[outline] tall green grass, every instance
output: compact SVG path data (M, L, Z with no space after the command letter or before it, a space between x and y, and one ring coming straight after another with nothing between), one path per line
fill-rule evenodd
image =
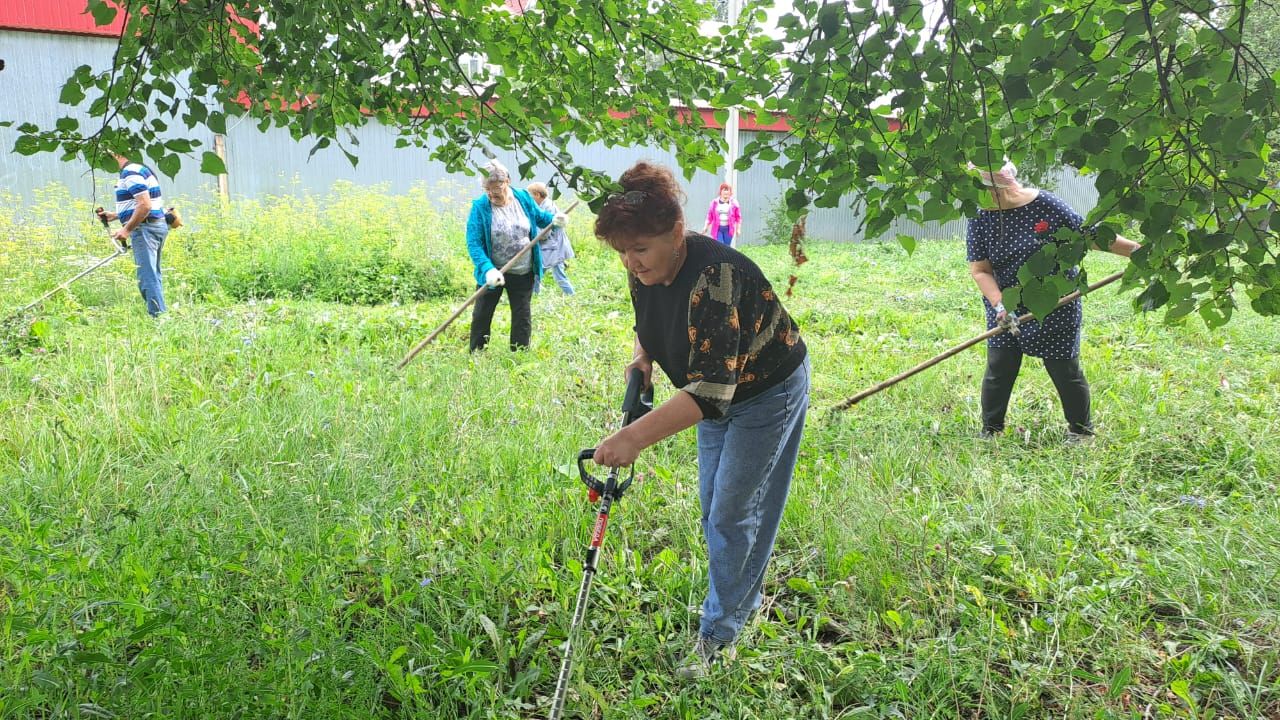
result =
M459 231L463 205L422 224L442 231L423 251L453 265L446 294L421 303L335 304L286 293L242 303L211 267L283 266L347 235L305 213L267 212L278 224L263 232L258 208L191 220L198 231L176 242L166 286L177 307L159 324L146 318L124 261L95 276L24 323L26 341L0 363L0 717L505 718L546 716L592 517L571 461L616 423L631 325L623 276L610 254L593 249L583 216L570 229L582 253L570 272L580 294L565 299L553 287L536 299L533 349L467 356L465 316L402 374L390 368L406 349L442 321L471 285ZM812 246L808 265L794 269L780 246L748 251L778 284L798 273L796 295L787 300L814 356L814 404L761 616L747 628L738 660L704 683L675 683L670 672L695 631L705 578L691 432L643 453L639 483L614 511L576 665L571 718L1280 718L1280 445L1277 438L1280 328L1244 310L1223 330L1164 325L1131 311L1125 296L1109 290L1087 300L1084 356L1101 436L1092 447L1065 447L1057 399L1043 370L1029 362L1015 392L1009 437L994 443L975 438L982 351L971 351L836 416L823 408L981 330L979 307L958 243L925 243L912 257L893 246ZM0 216L0 305L16 307L75 268L79 251L98 242L90 224L81 236ZM403 201L351 190L343 202L316 202L321 214ZM367 229L359 242L390 248L407 236ZM1116 258L1093 257L1095 274L1119 268ZM21 226L22 244L2 239ZM494 331L505 333L505 302Z
M175 262L189 268L192 289L199 294L222 293L239 300L271 298L317 300L353 304L414 301L452 295L473 284L464 270L470 265L464 253L459 255L456 243L465 225L465 216L442 213L427 188L419 188L407 195L391 196L378 190L339 183L327 198L310 195L273 197L237 203L236 207L206 214L197 231L176 236L183 254Z

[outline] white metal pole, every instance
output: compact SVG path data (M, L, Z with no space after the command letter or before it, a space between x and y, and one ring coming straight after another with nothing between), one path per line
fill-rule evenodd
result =
M217 175L217 184L219 196L224 208L229 204L229 179L228 174L224 172ZM225 136L217 133L214 137L214 151L218 158L223 161L224 169L226 168L226 151Z
M739 111L737 107L729 107L728 112L728 117L725 127L725 133L726 145L724 182L728 183L733 189L734 195L738 194L736 163L739 153L740 143L739 122ZM743 0L728 0L727 11L727 23L732 27L737 24ZM739 236L735 235L732 240L732 246L736 247L739 243Z

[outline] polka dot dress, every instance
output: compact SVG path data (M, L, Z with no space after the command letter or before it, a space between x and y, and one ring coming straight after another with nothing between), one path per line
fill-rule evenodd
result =
M1053 235L1059 228L1067 227L1080 232L1084 219L1057 196L1042 190L1032 202L1020 207L1004 210L982 210L977 217L970 220L967 227L967 261L989 260L994 269L997 282L1001 290L1018 285L1017 271L1044 243L1053 241ZM990 347L1019 348L1024 354L1045 359L1070 359L1079 356L1082 320L1082 302L1078 299L1046 316L1043 323L1034 321L1021 325L1020 337L1005 333L988 340ZM996 328L996 311L984 297L987 329ZM1010 313L1025 314L1027 309L1021 306L1016 309L1006 308ZM1074 278L1078 273L1077 267L1067 270L1067 276ZM1038 224L1042 232L1035 232Z

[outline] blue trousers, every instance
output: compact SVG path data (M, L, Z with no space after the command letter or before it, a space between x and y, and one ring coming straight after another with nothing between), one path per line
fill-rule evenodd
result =
M142 223L131 233L130 237L135 264L139 290L146 305L147 312L153 317L167 311L162 289L162 277L160 265L162 248L169 231L167 224L162 220L147 220Z
M809 398L810 364L808 358L788 378L755 398L733 405L723 417L699 422L697 429L700 497L704 536L708 549L709 590L702 607L701 635L721 644L733 643L753 611L760 606L763 580L777 534L799 450Z
M733 240L732 232L730 226L719 226L716 239L719 242L725 245L731 245Z
M572 295L576 292L566 273L566 263L561 262L550 267L554 279L564 295Z

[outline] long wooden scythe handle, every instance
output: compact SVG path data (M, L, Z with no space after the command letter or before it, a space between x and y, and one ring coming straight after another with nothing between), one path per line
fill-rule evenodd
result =
M406 355L396 366L396 370L402 370L409 363L429 344L447 328L462 312L479 298L481 294L489 289L487 286L482 285L434 331L410 350ZM518 251L500 270L504 275L525 253L530 251L537 244L551 231L553 225L548 225L541 230L533 240ZM567 215L579 205L580 200L574 200L563 213Z
M910 369L868 388L830 408L832 412L844 410L871 396L923 371L983 341L1008 331L1006 327L997 327L952 348ZM1089 286L1085 292L1090 293L1120 279L1124 273L1120 271ZM1061 298L1056 306L1055 310L1081 297L1083 293L1077 290ZM1028 322L1035 319L1031 312L1016 318L1019 323Z

